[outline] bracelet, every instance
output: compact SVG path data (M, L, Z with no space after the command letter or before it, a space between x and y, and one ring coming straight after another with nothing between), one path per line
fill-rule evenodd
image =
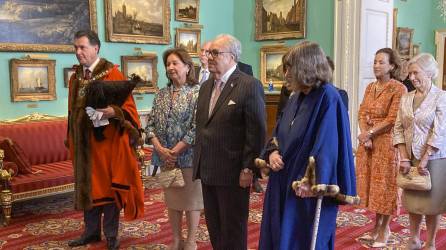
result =
M407 159L400 159L400 162L411 162L411 160L406 158Z

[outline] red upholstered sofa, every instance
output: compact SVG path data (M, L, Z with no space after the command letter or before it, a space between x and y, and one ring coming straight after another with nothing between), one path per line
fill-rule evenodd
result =
M32 173L24 174L20 174L8 180L1 180L3 185L0 185L0 204L3 210L4 222L7 225L10 219L12 203L19 201L73 191L74 185L73 169L69 157L69 153L64 144L67 131L67 123L66 118L59 118L35 115L26 117L15 121L4 122L0 122L0 137L7 137L20 146L23 150L32 166Z
M0 151L0 204L4 218L4 223L8 224L11 217L11 210L13 202L20 201L57 194L70 192L74 190L74 180L72 164L69 158L69 153L64 144L66 138L67 128L67 122L66 118L48 116L44 115L34 114L12 121L0 122L0 137L6 137L10 139L21 147L32 165L32 173L24 174L20 174L11 178L2 178L2 174L6 172L5 170L1 171L2 163L2 157ZM149 177L145 175L149 166L152 152L152 148L144 148L143 152L138 149L138 154L141 164L143 181Z

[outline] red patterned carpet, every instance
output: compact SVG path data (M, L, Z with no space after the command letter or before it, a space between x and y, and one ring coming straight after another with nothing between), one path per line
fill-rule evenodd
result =
M67 245L67 241L80 235L83 229L83 217L81 212L73 211L73 203L70 195L60 195L60 196L20 203L16 204L13 209L13 218L10 226L0 228L0 249L70 249ZM149 181L145 194L146 200L146 211L144 219L130 222L122 221L120 227L121 249L167 249L170 239L171 232L167 219L167 211L163 202L163 192ZM351 250L368 248L367 242L360 242L358 238L373 227L371 214L365 210L352 207L343 207L338 216L338 226L336 242L336 249ZM249 233L248 237L249 249L257 249L262 208L263 195L252 193L251 198L251 207L249 219ZM392 234L389 241L388 249L404 249L405 243L408 239L408 217L406 213L393 219L391 226ZM198 243L198 249L211 249L204 219L202 218L199 230ZM446 218L443 217L437 240L437 249L446 249ZM105 249L105 241L98 243L72 249ZM423 238L425 233L425 227L423 227Z

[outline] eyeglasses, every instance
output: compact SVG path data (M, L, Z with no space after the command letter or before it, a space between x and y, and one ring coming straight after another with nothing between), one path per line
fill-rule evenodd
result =
M219 51L215 49L213 50L207 50L205 51L205 55L209 57L211 55L213 55L211 56L215 58L217 57L221 54L225 53L229 53L232 54L231 52L223 51Z

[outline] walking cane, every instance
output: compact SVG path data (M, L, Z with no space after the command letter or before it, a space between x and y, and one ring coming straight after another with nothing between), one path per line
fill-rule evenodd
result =
M310 184L310 187L315 184L315 160L313 156L309 156L309 162L304 177L299 181L293 181L292 186L293 190L297 190L301 185L306 184ZM317 195L317 200L314 220L313 223L313 229L310 250L315 250L318 232L319 223L320 219L321 208L323 197L323 195Z

